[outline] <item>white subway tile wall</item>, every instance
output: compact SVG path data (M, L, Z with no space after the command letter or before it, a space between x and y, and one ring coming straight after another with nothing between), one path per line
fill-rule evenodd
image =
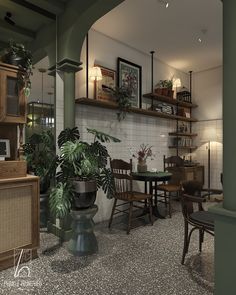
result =
M138 150L142 143L151 145L155 156L153 160L147 160L148 169L156 168L160 171L163 170L163 155L172 155L176 151L168 149L168 133L176 129L176 123L175 121L158 118L154 118L146 116L142 116L134 114L127 114L126 119L118 123L116 113L117 112L90 106L76 105L76 125L79 128L81 136L81 140L90 141L94 138L92 135L88 133L86 128L93 128L107 133L120 139L121 143L110 143L106 144L109 153L112 158L119 158L127 161L132 157L132 153ZM95 217L95 221L107 220L109 218L113 201L107 199L101 191L98 192L97 202L99 210ZM133 158L134 170L136 170L137 160ZM136 183L139 189L143 189L143 184L139 182L140 183Z

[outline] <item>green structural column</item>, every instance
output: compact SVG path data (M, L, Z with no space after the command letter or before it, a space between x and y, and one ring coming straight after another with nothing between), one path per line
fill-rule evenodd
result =
M64 72L64 128L71 128L75 127L75 72L81 70L80 65L83 63L70 59L66 58L58 62L58 67L56 68L60 71Z
M65 72L64 75L64 128L71 128L75 127L75 73L73 72Z
M224 62L223 73L224 77L223 78L223 177L224 199L223 205L218 205L209 209L211 212L215 213L216 218L215 225L215 295L236 295L236 155L236 138L235 134L236 118L235 114L236 106L234 83L236 75L236 0L223 0L223 33L224 37L223 44L223 58Z

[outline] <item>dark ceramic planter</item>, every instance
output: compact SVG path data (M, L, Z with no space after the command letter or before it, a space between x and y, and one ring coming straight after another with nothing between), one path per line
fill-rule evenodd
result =
M92 207L96 199L97 189L97 185L95 180L85 181L74 180L73 183L75 195L74 193L74 205L75 209L86 209Z
M9 54L5 55L5 59L4 57L5 62L9 64L18 66L21 65L21 64L23 60L24 59L16 55L12 54Z

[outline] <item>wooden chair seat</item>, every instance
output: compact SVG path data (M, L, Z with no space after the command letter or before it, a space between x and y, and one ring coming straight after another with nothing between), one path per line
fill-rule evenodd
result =
M179 185L164 183L163 183L159 185L158 184L157 189L160 190L165 191L170 193L172 192L176 192L180 191L181 187Z
M157 195L162 200L158 201L164 203L169 212L169 215L170 219L172 215L171 202L171 196L174 192L178 197L181 190L181 186L177 180L175 179L171 179L169 183L165 182L161 184L157 185L157 190L162 192L163 193ZM168 171L168 168L182 166L183 164L183 159L178 156L173 156L166 158L164 154L163 161L163 165L164 171Z
M206 232L214 236L214 214L204 210L202 204L205 200L205 198L202 194L202 185L199 181L192 181L182 182L183 188L183 192L181 196L182 211L184 219L184 243L182 259L181 263L184 264L186 254L188 253L190 241L193 231L198 230L199 232L199 253L202 249L202 244L204 240L204 233ZM190 231L189 225L192 227ZM197 206L192 205L195 203Z
M199 226L203 225L206 228L210 230L214 230L214 214L211 213L207 211L197 211L190 214L189 219L192 222L199 225Z
M147 194L140 192L135 191L131 192L128 191L123 193L119 193L117 194L117 198L118 198L125 201L139 201L146 200L152 197L152 195L151 194Z

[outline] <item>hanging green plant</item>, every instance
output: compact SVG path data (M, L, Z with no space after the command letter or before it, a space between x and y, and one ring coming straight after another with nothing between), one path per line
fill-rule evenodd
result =
M118 105L119 112L118 110L117 115L118 122L119 121L121 121L125 119L127 112L129 112L131 108L132 104L131 103L131 90L128 88L120 87L116 87L115 89L102 85L103 90L112 94L113 97L115 98Z
M19 67L21 69L18 73L18 81L17 86L19 90L23 89L26 96L28 97L30 94L31 84L30 77L33 73L32 72L32 56L31 51L27 50L23 44L17 43L13 40L9 40L8 46L5 51L5 55L3 57L3 61L9 64L15 65Z

